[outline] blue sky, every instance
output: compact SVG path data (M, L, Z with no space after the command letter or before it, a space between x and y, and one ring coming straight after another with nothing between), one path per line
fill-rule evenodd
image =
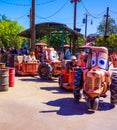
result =
M81 0L81 2L79 3L77 3L77 18L76 23L77 28L81 28L81 33L84 34L85 32L85 26L82 22L85 17L85 14L88 14L88 19L87 34L96 33L97 31L97 27L102 20L104 15L106 12L107 7L109 7L109 14L112 18L116 19L115 20L117 24L117 0ZM58 22L66 24L68 27L73 28L74 6L74 4L69 2L71 1L69 0L35 0L36 2L36 11L35 23L48 22ZM22 25L26 28L29 28L30 24L29 18L28 16L30 11L31 5L31 0L0 0L0 14L3 15L3 14L7 16L8 18L12 20L16 20ZM91 22L92 20L93 24L91 24Z

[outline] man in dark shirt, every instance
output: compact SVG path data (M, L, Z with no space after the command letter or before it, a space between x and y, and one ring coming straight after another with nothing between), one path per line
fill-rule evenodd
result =
M71 61L67 64L68 72L70 70L74 70L75 67L76 69L77 65L76 60L76 56L71 56Z

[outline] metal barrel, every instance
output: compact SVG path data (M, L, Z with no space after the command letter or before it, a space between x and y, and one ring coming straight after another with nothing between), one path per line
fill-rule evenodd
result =
M8 91L9 84L8 81L9 72L8 68L3 68L5 69L0 69L0 91Z

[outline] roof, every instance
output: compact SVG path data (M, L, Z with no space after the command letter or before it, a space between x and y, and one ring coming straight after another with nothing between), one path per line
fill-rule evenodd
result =
M66 25L61 23L51 22L44 22L46 23L41 23L35 24L36 32L36 39L43 36L53 32L56 31L63 32L61 31L66 31L71 34L75 36L80 37L84 39L85 39L84 35L79 33L76 31L70 28ZM20 33L19 32L19 36L22 36L27 38L31 38L31 29L30 28L23 31Z
M40 42L42 43L37 43L34 45L39 46L48 46L46 45L48 44L44 43Z

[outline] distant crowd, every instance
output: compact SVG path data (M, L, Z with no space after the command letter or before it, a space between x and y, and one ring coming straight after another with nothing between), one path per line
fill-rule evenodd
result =
M5 49L7 48L2 47L1 49L0 47L0 54L4 54L7 53L12 54L21 55L25 54L28 55L29 53L29 49L27 48L23 48L17 49L13 47L11 48Z
M0 50L0 54L5 54L20 55L30 55L30 49L28 48L23 48L17 49L13 47L9 48L6 49L5 47L1 47ZM64 51L62 50L58 52L59 59L61 60L65 59L69 60L71 58L71 54L70 49L66 47ZM41 59L43 51L43 47L36 46L35 50L34 54L35 52L35 56L37 60Z

